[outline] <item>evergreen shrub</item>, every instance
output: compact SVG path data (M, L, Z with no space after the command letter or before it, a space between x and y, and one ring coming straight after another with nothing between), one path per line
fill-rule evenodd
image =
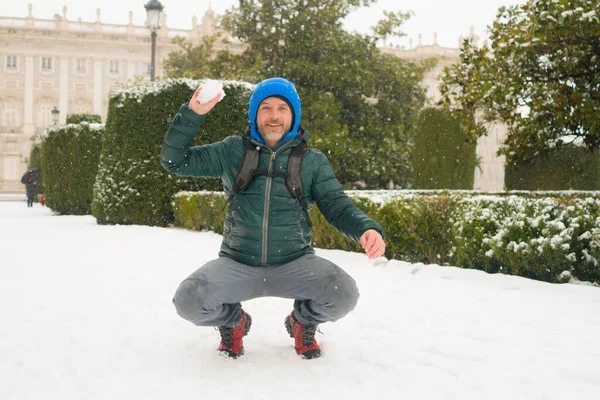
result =
M333 226L328 223L323 215L315 204L310 211L310 217L313 225L312 229L313 233L313 246L328 249L337 249L358 252L362 251L361 245L339 233ZM355 205L364 212L371 217L376 215L379 205L362 198L353 198Z
M66 124L78 124L86 122L91 123L95 123L100 124L101 122L101 116L96 114L79 113L77 114L71 114L67 115L66 120Z
M31 147L29 159L28 169L42 169L41 162L41 144L36 143ZM45 193L45 189L43 183L43 170L42 173L41 179L38 183L36 190L38 195Z
M223 192L181 192L176 194L173 203L175 218L174 225L188 229L204 231L209 230L219 234L223 234L223 226L225 214L223 209L227 200Z
M99 124L82 123L50 128L42 139L41 152L41 166L46 198L46 205L57 214L84 215L91 213L93 186L97 173L100 154L103 126Z
M375 218L383 227L387 237L386 255L394 259L399 259L410 262L418 262L442 264L449 249L451 227L449 217L454 200L448 195L443 194L439 196L415 196L405 197L386 203Z
M535 157L529 164L507 165L506 169L505 185L510 190L600 190L600 152L596 151L592 152L585 148L573 145L564 145L547 154Z
M484 198L461 199L452 215L454 245L449 255L448 262L453 265L521 276L551 282L559 282L574 277L580 280L600 283L600 272L596 222L600 220L600 200L597 196L586 198L571 197L555 198L532 198L512 196L507 198L492 200Z
M426 108L421 113L415 130L414 147L412 154L412 187L416 189L472 189L474 182L474 173L477 166L476 143L472 141L468 141L460 126L460 121L445 114L441 109L433 108Z
M165 171L160 163L160 154L164 135L182 103L188 103L195 90L203 82L186 79L176 79L149 83L114 92L110 100L99 170L94 191L93 213L99 224L135 224L157 226L167 226L173 222L174 215L171 203L174 194L180 191L217 190L221 187L220 181L213 179L178 177ZM247 109L252 86L244 82L224 81L225 97L211 112L191 145L212 143L231 135L242 135L248 126Z
M551 282L564 282L574 278L584 281L600 283L600 199L598 192L531 192L484 195L466 191L347 191L354 202L372 218L381 223L386 233L386 257L409 262L431 263L477 269L489 272L515 275ZM189 228L222 232L225 198L222 193L186 193L176 196L173 204L177 214L176 225ZM361 246L344 237L327 223L315 206L311 210L314 247L362 252Z

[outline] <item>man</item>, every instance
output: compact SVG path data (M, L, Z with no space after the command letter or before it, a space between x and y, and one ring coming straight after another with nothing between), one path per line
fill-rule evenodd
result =
M355 307L359 294L354 280L336 264L315 255L311 245L312 235L307 210L315 201L327 220L345 235L360 243L370 259L382 256L385 250L382 227L358 209L343 191L324 155L310 148L303 157L300 170L304 199L295 198L289 191L282 173L286 172L292 149L308 140L308 133L300 127L301 103L293 83L281 78L271 78L259 83L253 92L249 104L250 132L246 137L231 136L219 142L190 148L190 144L207 115L220 99L220 95L203 105L196 100L202 88L197 89L189 103L181 106L164 139L161 157L163 167L177 175L221 178L230 200L224 223L223 239L218 259L208 262L180 284L173 301L179 315L199 326L218 326L222 341L217 350L234 359L244 353L243 338L250 330L252 319L242 308L241 302L258 297L273 296L294 299L293 311L285 319L285 328L294 340L296 353L307 360L321 356L321 349L315 339L315 332L319 324L340 319ZM251 151L258 151L258 170L265 172L255 176L244 190L237 190L236 181L245 159L245 145L252 142Z

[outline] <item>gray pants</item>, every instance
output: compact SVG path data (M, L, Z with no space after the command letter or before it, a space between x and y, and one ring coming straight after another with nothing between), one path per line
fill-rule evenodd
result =
M180 316L199 326L236 326L242 318L240 302L260 297L270 296L294 299L294 315L300 323L314 325L338 320L355 308L359 295L354 279L338 266L327 260L309 253L289 263L264 267L252 267L222 256L209 262L196 271L180 284L173 299L174 304Z

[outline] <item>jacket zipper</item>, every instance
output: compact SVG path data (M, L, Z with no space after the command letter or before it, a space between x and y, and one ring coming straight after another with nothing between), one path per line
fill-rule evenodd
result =
M287 141L279 150L273 151L267 147L271 153L268 170L269 174L267 177L265 192L264 217L263 216L262 249L262 253L261 262L264 266L267 261L267 252L268 248L267 244L268 236L269 211L270 203L270 194L272 181L272 177L273 167L277 152L283 149L293 141Z
M261 263L266 265L267 257L267 251L268 229L269 212L270 200L270 193L272 180L272 176L268 175L267 178L265 193L264 213L263 222L263 237L262 256ZM271 175L276 153L276 152L272 152L269 164L268 171Z

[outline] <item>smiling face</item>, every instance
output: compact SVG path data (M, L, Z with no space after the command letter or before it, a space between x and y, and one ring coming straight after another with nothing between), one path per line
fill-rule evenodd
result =
M283 99L276 97L268 97L261 102L258 108L256 119L257 128L263 137L268 146L272 148L278 144L286 133L290 131L292 123L293 115L292 111L288 103Z

